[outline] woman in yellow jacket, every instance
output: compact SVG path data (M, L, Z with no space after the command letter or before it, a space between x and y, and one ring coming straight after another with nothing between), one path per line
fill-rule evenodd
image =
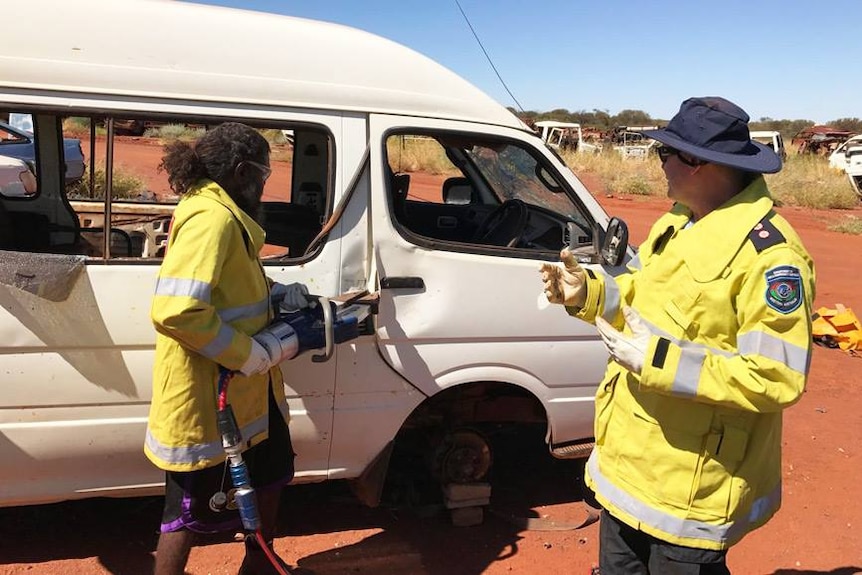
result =
M600 534L600 570L602 574L727 574L726 550L750 531L764 524L780 507L782 410L798 400L804 390L811 354L811 308L814 295L814 264L791 226L776 212L761 174L779 171L782 162L774 152L750 139L745 111L723 98L687 99L665 129L647 133L664 145L658 148L674 208L656 222L626 272L616 277L579 266L568 251L561 254L563 265L544 264L542 270L545 292L551 302L564 304L572 315L595 323L612 358L596 396L595 449L587 463L586 480L604 509Z
M289 417L280 370L263 347L251 336L264 328L273 317L272 296L289 307L304 307L307 290L301 284L271 285L257 256L264 243L264 231L255 220L269 168L269 144L257 131L243 124L227 123L208 131L194 146L179 142L169 145L163 163L173 189L182 196L172 220L166 254L160 269L150 315L157 331L152 401L144 447L145 454L156 466L166 471L166 496L155 570L156 575L182 575L194 535L241 528L239 517L230 500L232 483L225 469L225 455L216 421L219 366L236 373L228 389L228 400L248 449L243 455L258 497L264 536L269 541L274 531L280 489L293 478L293 453L287 424ZM269 573L264 552L248 540L241 573Z

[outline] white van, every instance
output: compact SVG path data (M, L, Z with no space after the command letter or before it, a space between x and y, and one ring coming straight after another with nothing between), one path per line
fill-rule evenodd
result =
M594 391L608 360L594 329L543 299L538 268L568 244L600 273L612 273L629 252L600 250L610 219L566 166L510 112L464 80L425 57L382 38L339 25L180 2L69 0L60 11L53 0L33 0L5 7L9 22L36 21L37 27L7 27L0 49L0 112L32 114L36 145L38 192L30 198L0 197L0 216L15 234L0 252L0 348L3 381L0 410L0 506L30 504L96 496L130 496L160 493L164 476L142 456L155 338L148 312L175 198L158 167L165 143L228 120L248 123L271 139L273 174L265 187L263 220L269 242L262 253L267 274L278 282L305 282L313 293L328 296L365 291L376 308L358 339L337 346L330 362L314 362L310 353L283 364L297 462L296 482L352 479L366 503L376 504L393 448L420 451L440 481L477 481L486 478L492 457L486 446L499 430L542 428L550 450L559 457L584 457L592 447ZM87 166L81 181L65 183L62 136L81 138ZM117 133L131 119L152 127L141 137ZM158 31L157 40L129 35L130 28Z
M767 146L777 153L783 162L786 160L786 151L780 131L770 130L764 131L750 131L750 138Z

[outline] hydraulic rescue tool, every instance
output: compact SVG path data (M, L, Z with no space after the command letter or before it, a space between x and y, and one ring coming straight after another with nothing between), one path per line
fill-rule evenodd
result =
M316 306L280 313L274 321L252 337L266 349L274 365L293 358L308 350L325 348L325 353L313 356L313 361L326 361L333 353L335 344L345 342L358 337L360 324L369 313L368 307L358 304L338 306L324 297L318 297ZM289 575L263 536L261 520L254 489L242 454L244 443L232 409L227 400L229 384L235 372L220 367L218 386L218 401L217 422L227 460L226 464L234 487L233 498L244 528L255 540L279 575ZM213 508L224 508L228 505L227 497L222 491L214 495L210 503Z

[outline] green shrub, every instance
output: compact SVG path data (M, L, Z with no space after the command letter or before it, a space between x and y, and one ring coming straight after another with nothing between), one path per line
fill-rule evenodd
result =
M115 166L113 171L112 184L113 193L111 198L118 199L139 199L148 195L146 184L140 177ZM97 164L96 169L94 190L90 191L89 178L87 174L78 181L66 187L67 195L70 199L105 199L105 173L104 166Z
M63 120L63 133L64 137L88 137L90 132L90 118L84 117L69 117ZM105 133L104 128L101 128L101 134ZM97 135L99 132L100 127L97 127Z
M653 185L643 174L627 174L611 183L613 187L610 191L614 193L622 194L648 196L653 194Z
M159 138L163 140L173 140L178 139L186 141L194 141L205 133L205 129L197 127L190 127L183 124L166 124L161 126L148 128L145 132L144 137Z

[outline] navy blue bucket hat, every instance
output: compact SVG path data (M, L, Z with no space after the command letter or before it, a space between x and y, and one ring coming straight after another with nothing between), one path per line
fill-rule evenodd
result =
M776 173L783 167L780 157L772 150L763 144L751 140L748 126L749 118L748 114L738 106L721 97L697 97L685 100L681 105L679 111L663 129L644 131L644 135L701 160L750 172L763 173Z

